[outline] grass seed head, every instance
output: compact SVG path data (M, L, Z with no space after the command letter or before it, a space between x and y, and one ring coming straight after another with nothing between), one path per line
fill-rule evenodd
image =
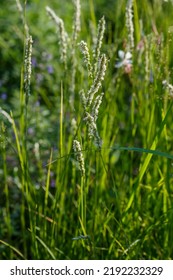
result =
M73 0L73 1L75 8L75 13L73 25L73 42L75 42L77 38L78 34L79 33L81 29L81 25L80 21L81 11L80 0Z
M98 31L95 47L93 52L93 56L95 61L95 73L96 73L98 66L100 56L100 52L103 40L105 29L105 20L104 15L100 20L98 24Z
M87 94L87 106L90 106L93 100L95 94L97 93L101 86L101 84L104 79L107 67L107 59L105 54L101 54L103 55L100 57L98 68L96 75L96 76L92 85Z
M46 9L47 12L52 19L56 24L59 35L59 39L60 51L60 58L61 60L64 64L66 67L67 53L67 48L68 36L65 30L64 23L62 19L58 17L55 13L51 8L47 6Z
M126 11L126 26L128 34L128 47L129 51L133 51L134 47L134 32L133 15L133 0L129 0L127 4Z
M92 80L93 76L93 72L92 74L93 71L91 63L89 50L86 42L82 41L79 43L80 49L84 57L84 61L87 66L88 74L88 75Z
M84 159L81 148L80 142L76 140L73 140L73 149L76 154L78 163L79 163L79 166L81 173L82 178L84 175L85 177L85 172Z
M31 79L32 65L31 59L32 55L32 45L33 41L32 40L32 36L28 36L26 39L25 46L25 52L24 69L24 90L26 98L26 103L27 103L29 98L30 92L30 83Z

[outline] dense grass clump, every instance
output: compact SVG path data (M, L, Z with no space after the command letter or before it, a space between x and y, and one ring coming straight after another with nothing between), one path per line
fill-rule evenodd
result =
M173 154L172 150L173 136L172 121L173 75L172 70L173 54L172 1L148 1L128 0L115 1L95 0L85 1L81 0L67 1L38 1L34 0L28 1L2 1L0 13L0 56L1 60L0 75L0 193L0 259L132 259L173 259L173 173L172 166Z

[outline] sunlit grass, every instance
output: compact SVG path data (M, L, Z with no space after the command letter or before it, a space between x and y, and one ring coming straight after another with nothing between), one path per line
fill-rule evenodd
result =
M172 188L173 183L172 168L173 155L172 150L173 135L172 124L172 44L171 13L173 6L169 1L161 4L156 1L133 1L132 7L127 6L126 1L110 1L109 5L104 1L81 1L81 16L79 24L79 6L73 5L72 1L64 6L52 1L52 6L45 0L40 2L32 0L26 7L22 4L23 12L18 10L15 4L3 3L4 17L8 11L14 10L8 21L3 21L7 28L2 28L2 37L0 43L3 66L0 93L0 190L2 194L0 200L0 259L173 259L173 212L172 205L173 201ZM29 63L26 52L28 35L33 39L31 84L26 75ZM12 49L17 42L20 48ZM5 46L9 47L9 54L5 50ZM10 29L13 22L13 35ZM127 20L130 13L134 15Z

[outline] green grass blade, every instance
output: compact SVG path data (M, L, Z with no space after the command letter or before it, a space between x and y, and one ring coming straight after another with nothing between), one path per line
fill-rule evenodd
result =
M2 240L0 240L1 243L8 247L14 252L18 255L23 259L25 260L25 258L21 252L13 246Z
M42 239L37 236L36 237L36 238L45 249L54 261L55 259L56 261L56 257L55 256L50 249L45 243Z
M171 111L173 103L171 102L169 106L166 114L161 124L158 132L151 146L151 148L152 154L150 151L146 157L142 165L141 164L141 169L140 169L138 177L134 185L134 189L133 190L126 208L126 211L130 208L134 199L134 196L137 188L141 182L146 171L148 167L150 162L153 155L154 154L156 154L156 152L155 150L159 141L160 136L163 130L166 123L168 117ZM158 155L162 153L157 152L157 156ZM171 158L173 157L169 156L170 159L173 159ZM164 155L165 157L165 154ZM168 158L168 155L167 156Z

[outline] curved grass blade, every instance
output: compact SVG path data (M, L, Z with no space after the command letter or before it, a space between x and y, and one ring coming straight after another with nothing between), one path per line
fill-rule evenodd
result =
M123 147L119 146L121 147L113 147L109 148L112 150L127 151L133 151L141 153L145 153L158 156L165 157L165 158L173 160L173 155L170 155L169 153L158 151L160 150L155 150L143 148L135 147Z
M18 255L24 260L25 260L25 258L21 252L17 249L11 245L6 242L2 240L0 240L0 244L1 243L8 247Z
M52 252L44 242L44 241L37 236L36 237L36 238L45 249L49 254L53 260L56 260L56 258L54 254Z

